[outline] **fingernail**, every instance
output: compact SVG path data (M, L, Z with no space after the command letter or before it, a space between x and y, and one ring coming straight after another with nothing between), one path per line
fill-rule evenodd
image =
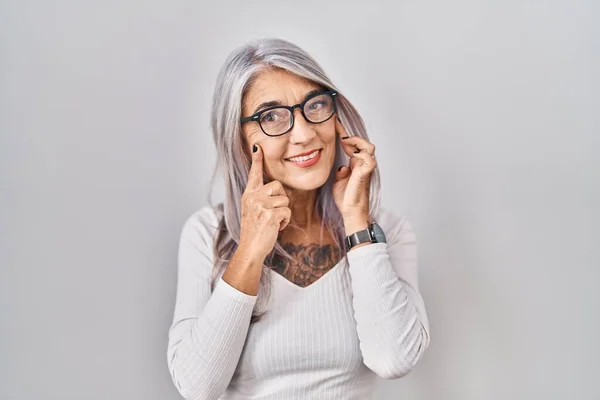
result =
M343 166L344 165L341 166L338 168L338 172L342 170Z
M254 153L257 152L258 149L255 143L253 146L253 151Z
M344 136L346 137L342 137L342 139L347 139L350 137L348 136Z

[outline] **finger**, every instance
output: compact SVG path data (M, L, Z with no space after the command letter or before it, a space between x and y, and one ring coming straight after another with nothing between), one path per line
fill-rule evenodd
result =
M362 160L353 156L355 155L353 153L352 156L349 161L350 169L352 170L362 163Z
M249 172L248 181L248 187L251 189L257 189L263 185L263 159L262 148L258 144L254 144L252 150L253 150L252 157L252 164Z
M270 196L265 199L265 203L264 203L267 208L274 208L287 207L289 204L289 199L287 196L283 195L278 195L280 196Z
M357 150L356 146L355 146L347 142L344 140L339 141L341 142L342 148L345 153L348 157L352 157L355 150L356 151Z
M283 185L278 181L274 180L264 185L262 189L264 193L268 196L275 196L282 195L287 197L287 196L283 188Z
M350 175L351 171L350 167L343 165L339 167L338 168L335 175L335 181L343 180L344 179Z
M349 145L362 152L365 152L373 156L375 152L375 146L369 142L365 139L357 136L353 136L343 140L343 144Z
M281 207L276 209L275 208L275 212L277 217L280 222L280 224L279 231L283 231L288 225L290 223L291 215L291 210L287 207Z
M354 157L354 153L363 152L374 156L375 148L373 144L362 138L357 136L353 136L341 140L343 151L350 157Z
M375 167L376 167L377 163L374 157L371 155L365 152L358 152L353 154L354 158L362 161L362 166L363 166L372 171Z
M340 140L342 147L343 151L350 157L352 157L352 153L355 149L355 147L346 142L350 137L341 122L338 117L336 117L335 128L336 128L336 132L340 138Z
M357 136L349 136L343 125L340 120L336 116L336 131L340 137L344 151L350 156L352 157L351 151L358 149L360 151L364 151L368 153L373 156L375 152L375 146L367 140L361 137Z
M336 131L340 137L340 139L347 139L349 136L346 130L338 116L336 116L336 120L335 127Z

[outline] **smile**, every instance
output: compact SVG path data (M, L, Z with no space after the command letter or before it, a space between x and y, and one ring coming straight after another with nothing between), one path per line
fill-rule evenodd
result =
M290 162L297 166L302 167L308 167L313 165L317 163L320 159L321 149L319 149L309 154L304 156L292 157L286 160Z

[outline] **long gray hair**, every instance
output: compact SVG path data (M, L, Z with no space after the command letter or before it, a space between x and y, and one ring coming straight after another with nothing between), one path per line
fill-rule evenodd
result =
M348 134L368 139L364 123L358 112L326 75L322 69L312 57L296 45L281 39L267 38L253 41L233 51L226 60L218 76L213 97L211 121L213 136L218 155L217 163L211 182L211 193L217 171L220 167L223 174L225 193L224 203L217 205L213 204L209 192L209 203L216 210L220 220L214 242L214 265L211 284L213 288L216 282L223 274L229 261L236 250L240 239L241 221L241 197L247 185L251 156L244 148L244 141L239 121L241 117L242 101L258 74L266 69L282 69L320 85L329 90L336 90L339 94L336 99L338 115ZM317 202L315 209L321 220L321 226L328 229L342 255L346 255L344 241L345 235L342 217L333 199L332 187L337 167L348 164L348 157L344 152L336 135L336 154L334 166L326 183L317 190ZM257 322L264 313L270 291L269 265L274 256L291 257L278 242L264 262L257 302L250 322ZM380 181L379 172L376 168L371 177L370 198L370 217L377 215L380 199Z

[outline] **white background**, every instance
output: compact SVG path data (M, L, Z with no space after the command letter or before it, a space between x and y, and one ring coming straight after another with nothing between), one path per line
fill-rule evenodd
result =
M253 38L279 35L312 53L365 118L382 172L383 205L410 219L419 240L420 282L431 322L432 344L422 360L405 379L382 382L377 399L445 400L488 399L599 399L600 362L600 257L597 242L600 238L599 4L593 1L383 1L336 4L332 1L93 1L4 1L0 3L0 399L126 399L163 400L179 398L166 367L166 344L175 298L177 242L184 219L206 203L208 183L216 155L209 126L210 99L218 70L230 50Z

